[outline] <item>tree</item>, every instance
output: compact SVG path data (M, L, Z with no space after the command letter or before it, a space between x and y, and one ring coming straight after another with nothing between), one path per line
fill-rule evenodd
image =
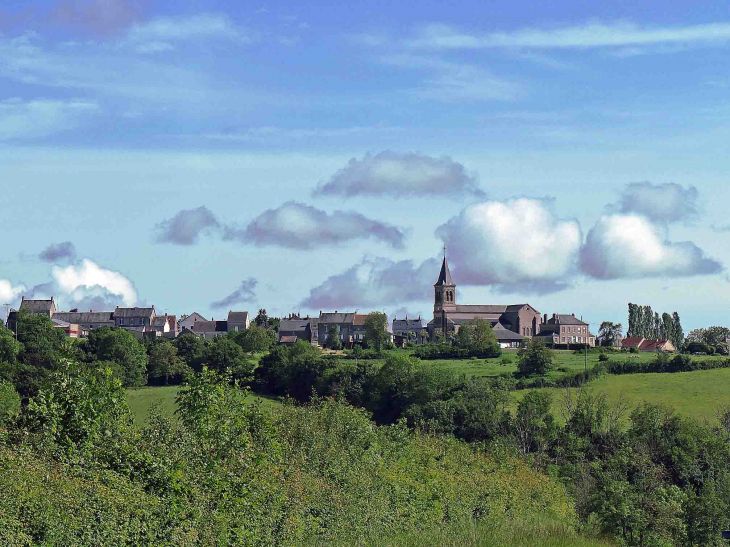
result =
M149 350L149 378L164 378L164 384L168 385L171 377L180 376L184 376L192 370L179 355L178 357L178 350L172 343L165 339L155 340Z
M713 326L705 329L703 342L710 346L716 347L720 343L725 341L730 335L730 329L725 327L717 326Z
M470 348L472 352L480 354L489 354L493 356L498 356L501 352L496 336L489 321L483 318L474 318L469 323L472 330L472 343Z
M553 357L552 351L540 339L533 338L527 342L523 341L521 346L517 353L519 361L518 364L518 370L521 375L530 375L534 374L541 375L545 375L554 368Z
M684 343L684 334L683 329L681 325L679 313L675 311L672 316L673 320L673 332L671 338L673 344L677 350L681 349Z
M0 327L0 363L15 364L23 348L22 344L16 340L14 334L7 328Z
M199 372L202 367L202 363L206 346L206 342L201 338L190 333L188 333L176 338L173 342L178 352L178 356L183 359L188 366Z
M600 326L598 337L602 346L615 346L620 339L621 341L623 328L621 323L615 323L608 321L603 321Z
M55 369L60 357L60 350L65 340L65 334L59 329L54 328L52 321L48 316L28 314L24 309L16 313L16 323L17 341L24 345L20 358L24 364L33 367L49 370Z
M274 331L253 324L248 329L234 333L234 339L246 353L255 353L267 351L273 346L276 341L276 335Z
M210 344L206 349L204 355L204 362L213 370L223 373L228 373L232 374L233 378L245 381L250 381L253 377L253 371L255 367L255 363L248 358L241 346L228 336L218 336L212 340Z
M148 361L147 353L143 344L138 340L134 334L124 329L103 327L98 329L92 329L87 340L86 350L89 361L111 361L117 363L124 371L123 383L125 387L136 387L145 385Z
M660 339L671 340L673 336L674 332L673 317L668 313L664 312L662 315L662 319L661 334Z
M456 336L456 343L458 347L466 349L470 349L472 347L473 339L473 330L470 324L467 324L460 326Z
M269 317L268 320L267 325L267 329L270 329L277 333L281 322L280 318L273 317Z
M365 337L369 345L377 351L380 351L384 345L388 342L389 338L387 317L384 313L378 312L371 312L367 317L365 321Z
M268 318L267 314L266 309L259 309L256 317L254 321L257 326L262 327L266 327L268 323Z
M338 350L342 349L342 342L340 338L340 333L338 325L334 325L329 331L326 338L325 345L328 348L332 350Z

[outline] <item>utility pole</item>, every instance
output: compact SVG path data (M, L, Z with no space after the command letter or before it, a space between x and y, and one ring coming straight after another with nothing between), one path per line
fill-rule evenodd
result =
M584 372L588 373L587 372L587 349L588 345L587 341L588 339L588 335L590 331L590 330L589 326L586 333L586 336L584 336ZM581 322L583 321L582 318L582 314L581 317Z

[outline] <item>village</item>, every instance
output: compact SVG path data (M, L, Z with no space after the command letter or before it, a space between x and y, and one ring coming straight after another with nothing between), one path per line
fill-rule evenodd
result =
M580 347L595 347L601 341L590 330L590 326L574 313L562 313L542 314L528 303L505 305L457 304L457 285L452 278L445 255L434 288L433 318L427 321L423 316L396 318L386 323L389 341L397 347L456 337L461 327L476 319L488 320L501 349L518 349L525 340L536 338L555 349L574 349ZM87 338L91 330L106 327L122 328L133 333L140 339L162 337L172 339L188 334L209 340L219 336L248 329L252 320L249 311L230 310L224 320L208 319L196 311L182 315L158 314L154 305L147 307L120 307L107 311L73 309L69 311L58 311L54 298L39 300L22 298L19 309L31 314L47 315L55 326L71 338ZM278 345L292 345L301 340L317 347L326 347L329 334L336 329L341 346L347 349L366 343L366 320L369 314L336 311L321 311L314 317L293 314L280 318L276 328ZM651 339L633 336L612 340L610 345L645 352L676 352L677 348L670 339ZM9 310L6 326L14 332L16 310Z

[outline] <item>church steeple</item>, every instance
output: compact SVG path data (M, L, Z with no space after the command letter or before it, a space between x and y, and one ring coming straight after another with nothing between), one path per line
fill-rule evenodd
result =
M456 311L456 286L453 281L450 272L446 256L446 246L444 246L444 256L439 276L434 288L435 292L434 307L434 313L447 312L451 312Z

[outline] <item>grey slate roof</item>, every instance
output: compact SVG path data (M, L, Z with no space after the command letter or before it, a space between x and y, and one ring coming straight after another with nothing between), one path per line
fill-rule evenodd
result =
M54 327L68 328L70 325L70 323L59 319L54 318L56 317L52 318L52 320Z
M151 316L154 311L154 306L152 307L134 307L128 308L116 307L114 314L115 318L132 318L147 317Z
M239 323L245 323L249 315L249 311L243 311L239 312L233 311L229 311L228 318L228 322Z
M305 332L310 323L310 319L283 319L280 324L278 332Z
M557 320L556 324L567 325L576 325L587 326L588 324L573 316L568 314L557 314Z
M426 321L423 319L401 319L403 320L394 319L392 327L394 331L397 330L418 330L426 328Z
M49 314L54 304L53 299L47 300L31 300L23 299L20 306L20 310L26 310L30 313L35 314L40 314L42 313Z
M353 324L355 315L354 313L320 313L319 322L329 324Z
M227 329L228 321L196 321L193 326L190 330L197 333L208 332L227 332L228 328Z
M162 315L160 316L156 316L153 321L152 325L156 327L164 327L167 322L168 322L168 318L166 316Z
M114 312L108 311L103 312L57 312L53 314L53 319L56 319L70 323L84 325L99 323L106 323L113 327L114 323Z
M497 324L493 330L496 336L498 341L520 341L524 339L524 336L507 329L503 326L501 324Z
M456 305L456 313L476 313L497 314L501 314L506 312L512 306L500 305Z
M435 285L454 285L452 279L446 258L444 257L439 277Z

